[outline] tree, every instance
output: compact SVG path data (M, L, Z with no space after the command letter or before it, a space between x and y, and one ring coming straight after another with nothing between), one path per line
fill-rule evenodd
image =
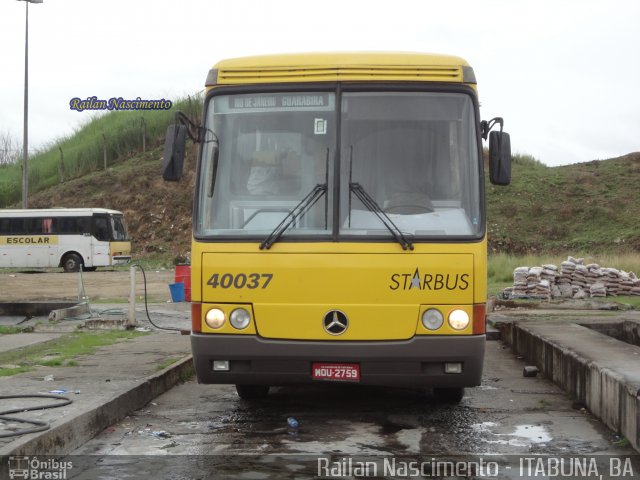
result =
M22 151L20 141L11 135L11 134L8 130L4 132L0 132L0 166L13 164L17 164L22 157Z

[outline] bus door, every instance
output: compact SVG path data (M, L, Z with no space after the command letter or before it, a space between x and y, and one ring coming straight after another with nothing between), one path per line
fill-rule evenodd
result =
M93 216L91 235L91 252L93 260L93 265L85 265L88 266L106 266L110 265L110 248L109 243L111 236L109 218L107 215L99 215L97 214Z

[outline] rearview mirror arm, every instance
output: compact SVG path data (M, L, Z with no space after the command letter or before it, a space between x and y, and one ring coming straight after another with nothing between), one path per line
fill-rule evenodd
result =
M501 134L503 130L503 124L504 122L502 117L496 117L488 121L481 121L480 124L481 134L483 139L486 140L490 131L491 131L496 124L499 124Z
M184 125L188 136L193 142L198 143L202 142L204 129L198 125L194 122L182 112L178 111L175 115L175 122Z

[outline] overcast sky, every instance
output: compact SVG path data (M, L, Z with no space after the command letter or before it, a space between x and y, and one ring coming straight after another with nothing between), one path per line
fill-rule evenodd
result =
M459 0L326 0L317 2L294 0L134 0L46 0L41 4L29 4L29 139L30 151L71 133L93 113L70 111L69 102L72 97L173 99L202 90L207 70L220 59L237 56L285 52L361 50L406 51L456 54L466 59L476 71L483 119L502 115L515 152L530 154L550 166L615 157L640 149L640 0L531 0ZM21 143L23 114L25 2L12 0L0 0L0 43L2 47L0 83L0 134L10 131Z

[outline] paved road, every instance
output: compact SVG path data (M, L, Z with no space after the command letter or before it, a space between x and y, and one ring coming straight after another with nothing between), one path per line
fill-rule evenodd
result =
M190 381L175 388L118 424L108 429L73 454L97 454L95 465L87 470L87 477L100 474L102 478L116 478L125 472L168 478L169 473L188 478L228 475L238 478L307 478L310 471L315 475L320 456L327 455L332 459L378 458L382 455L404 458L411 457L465 455L533 455L633 455L633 451L616 445L620 440L587 412L572 403L563 392L546 379L522 377L523 363L499 342L489 342L482 387L468 390L461 404L456 406L438 404L428 395L414 391L373 388L343 388L339 386L314 386L274 389L266 401L251 403L240 400L232 386L206 386ZM295 417L299 423L297 431L288 428L287 417ZM524 478L515 473L502 472L501 478ZM215 455L208 457L186 457L189 455Z

